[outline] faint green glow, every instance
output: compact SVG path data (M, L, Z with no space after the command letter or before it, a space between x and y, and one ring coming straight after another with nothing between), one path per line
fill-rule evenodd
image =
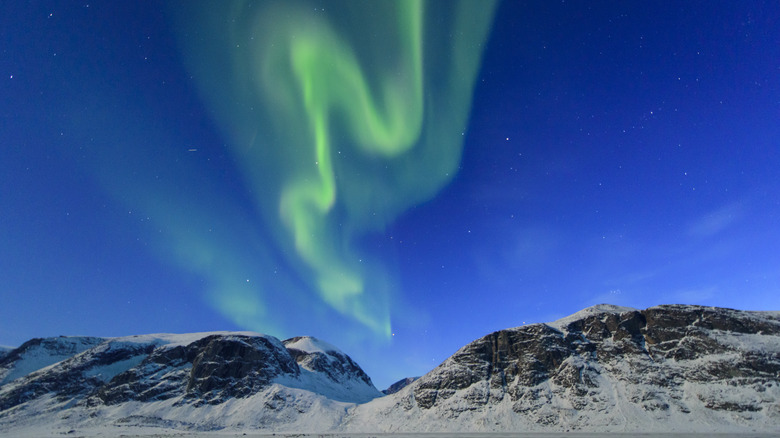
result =
M395 0L364 2L188 2L177 11L181 39L189 68L202 94L225 133L248 186L252 189L258 219L274 240L275 250L324 304L386 338L390 336L390 288L381 263L357 243L367 233L379 232L403 211L432 197L456 175L474 84L495 4L489 1L432 2ZM264 317L262 301L226 286L224 294L217 290L213 299L221 311L243 324L255 317Z
M420 3L402 2L398 26L409 31L402 34L401 78L384 77L381 84L381 104L375 99L357 60L346 42L342 41L328 28L307 27L298 31L281 50L274 50L264 62L274 66L289 59L308 121L317 177L291 181L283 188L280 204L281 217L293 236L297 253L316 272L318 289L326 302L342 313L349 313L365 324L386 334L390 329L388 319L377 321L355 296L364 293L364 284L358 273L343 264L328 241L317 237L330 231L322 228L337 198L336 178L332 161L332 136L329 130L332 116L337 110L345 120L348 133L365 152L389 156L398 155L412 147L418 138L422 124L422 61L420 33L422 10Z

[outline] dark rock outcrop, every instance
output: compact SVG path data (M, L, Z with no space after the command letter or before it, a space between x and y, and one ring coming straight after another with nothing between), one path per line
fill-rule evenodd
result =
M232 397L243 397L256 393L269 385L277 376L284 375L294 378L301 372L293 358L279 341L270 337L233 334L213 334L179 346L159 339L140 339L136 337L109 339L91 338L89 342L73 342L67 338L38 339L30 341L3 359L9 370L25 358L25 351L44 345L49 345L46 350L66 354L76 351L74 343L84 347L79 352L49 367L32 372L0 388L0 412L47 394L52 394L59 400L80 403L90 406L116 404L129 401L153 401L182 396L195 403L218 403ZM59 356L52 354L45 358Z
M218 403L230 397L245 397L255 393L269 385L275 377L282 375L297 377L300 373L298 366L288 351L278 341L263 337L229 336L227 337L209 337L199 341L202 346L199 353L193 362L186 388L188 395L195 396L211 403Z
M231 397L244 397L255 393L268 386L275 377L282 375L298 376L299 369L290 355L279 343L264 337L240 335L212 335L200 339L190 344L156 348L149 353L140 364L117 375L97 390L90 403L94 404L100 402L111 405L132 400L144 401L163 400L184 395L191 399L212 404L219 403Z
M389 387L381 391L386 395L388 395L396 393L410 384L420 378L418 377L407 377L391 384Z
M92 405L102 403L112 405L132 400L143 401L165 400L183 394L190 374L191 365L197 356L199 351L193 346L177 346L172 348L162 348L153 350L139 365L119 374L97 390L88 402Z

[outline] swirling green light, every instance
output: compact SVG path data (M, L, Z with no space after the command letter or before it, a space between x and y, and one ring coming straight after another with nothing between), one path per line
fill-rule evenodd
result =
M273 236L277 250L325 305L386 337L391 334L387 277L357 241L368 233L380 231L404 210L434 196L456 174L475 78L494 8L492 1L429 2L406 0L398 1L348 2L316 3L294 2L239 2L221 11L211 2L191 3L180 14L181 33L191 71L202 93L231 142L231 149L255 198L259 219Z
M327 241L316 238L324 232L321 228L337 197L336 181L332 161L332 139L329 130L332 115L338 111L345 120L350 135L365 152L391 157L405 152L416 143L422 124L422 61L420 33L422 10L421 3L406 1L399 3L399 28L408 29L403 35L403 82L389 77L382 78L381 99L375 99L358 61L345 42L328 29L308 29L289 42L289 56L308 118L314 145L315 164L318 178L314 180L293 181L283 189L280 206L281 216L293 235L298 254L312 267L318 276L317 285L325 301L340 312L352 314L365 324L387 333L390 329L389 324L377 328L375 319L363 317L368 313L353 296L364 293L362 279L346 267L336 263ZM271 59L267 62L277 63L280 59Z

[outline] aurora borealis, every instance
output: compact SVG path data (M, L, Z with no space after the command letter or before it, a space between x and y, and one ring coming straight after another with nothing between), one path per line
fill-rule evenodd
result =
M382 232L402 211L434 196L456 173L476 74L493 13L492 2L468 2L443 5L404 1L367 3L335 2L328 4L327 15L313 4L281 2L236 2L224 5L225 11L216 10L211 3L178 9L188 63L196 74L196 80L229 139L230 148L252 190L259 223L272 231L273 246L284 254L284 261L327 305L386 339L392 335L389 307L392 293L380 263L357 247L357 240L368 233ZM263 289L274 289L278 286L260 277ZM231 318L243 318L233 307L225 309ZM214 300L221 301L223 292L216 290Z
M254 330L280 337L314 335L340 347L364 367L380 389L399 378L425 373L470 340L497 329L553 319L601 302L637 307L674 303L713 305L755 310L780 309L780 181L776 176L780 163L780 5L767 1L732 4L690 3L671 6L636 2L312 1L164 1L81 4L66 1L2 3L0 17L5 42L0 68L0 345L17 345L32 337L78 334L102 336L219 330Z

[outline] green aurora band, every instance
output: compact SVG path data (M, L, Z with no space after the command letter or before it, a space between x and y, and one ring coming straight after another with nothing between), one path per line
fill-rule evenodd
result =
M473 88L495 8L491 0L429 2L404 0L400 1L276 2L178 2L175 14L186 61L201 94L227 138L231 152L253 196L257 218L274 242L270 253L279 254L302 282L331 308L387 339L391 334L390 304L393 286L386 269L360 246L361 238L381 231L407 209L432 198L453 178L459 166ZM258 309L258 296L226 293L215 287L212 300L222 312L241 325L252 325L248 318L271 316L247 314L245 308ZM187 258L193 251L183 250L179 257ZM203 271L209 263L199 258ZM265 294L285 293L266 290Z

